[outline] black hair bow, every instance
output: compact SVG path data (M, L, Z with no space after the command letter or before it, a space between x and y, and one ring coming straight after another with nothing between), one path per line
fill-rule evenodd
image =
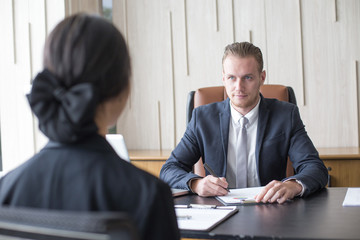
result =
M80 83L73 86L68 89L61 85L61 82L49 71L45 69L45 70L37 75L33 82L31 93L27 95L28 100L32 110L39 120L39 129L51 140L65 143L69 143L77 141L82 138L93 134L97 132L97 127L94 121L97 100L96 99L95 89L91 83Z

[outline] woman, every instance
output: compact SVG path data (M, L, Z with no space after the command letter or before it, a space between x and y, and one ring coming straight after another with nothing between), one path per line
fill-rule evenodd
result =
M28 98L32 110L39 120L39 128L51 141L36 155L1 179L0 184L0 203L4 205L79 211L125 211L132 217L143 239L180 239L179 235L171 192L167 185L153 176L120 159L105 138L108 127L115 124L126 103L130 89L130 59L125 42L119 31L110 23L100 17L78 14L65 19L57 25L46 41L44 53L44 71L38 74L33 82L33 86Z

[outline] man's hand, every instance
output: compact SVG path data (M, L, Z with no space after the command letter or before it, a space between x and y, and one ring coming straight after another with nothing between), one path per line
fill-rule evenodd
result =
M214 177L210 175L209 175L205 177L200 179L193 179L190 184L190 189L191 187L192 191L203 197L216 196L222 196L227 194L229 192L225 189L229 186L225 178L221 177L221 178Z
M301 193L302 189L302 186L294 180L291 180L284 182L274 180L272 181L266 185L262 191L256 196L255 197L256 202L271 203L277 202L281 204L288 200L288 199L292 199L296 196Z

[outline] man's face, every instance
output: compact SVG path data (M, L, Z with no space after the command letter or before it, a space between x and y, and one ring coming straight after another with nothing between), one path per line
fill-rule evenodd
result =
M253 56L245 57L243 58L238 56L228 55L224 61L223 66L223 79L222 77L223 84L234 108L243 115L247 114L251 110L255 107L260 97L259 95L260 87L264 82L266 75L265 71L259 73L258 64Z

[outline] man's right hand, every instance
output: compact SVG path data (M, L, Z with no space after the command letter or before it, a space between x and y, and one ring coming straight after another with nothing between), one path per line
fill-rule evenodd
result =
M222 196L227 195L228 191L226 190L228 186L228 184L225 178L221 177L221 178L214 177L214 176L209 175L205 177L197 179L193 179L190 184L190 188L191 188L193 192L197 193L198 195L202 197L217 196Z

